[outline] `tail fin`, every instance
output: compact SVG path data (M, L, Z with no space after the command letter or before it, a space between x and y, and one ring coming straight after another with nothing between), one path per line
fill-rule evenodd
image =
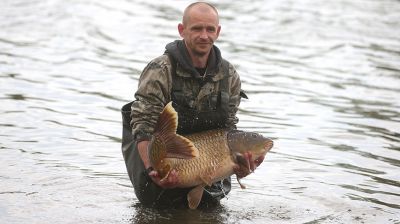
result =
M150 146L150 150L154 150L157 152L150 152L150 155L154 153L160 155L164 155L160 157L189 159L198 156L199 154L198 150L189 139L177 134L176 133L178 122L178 116L176 111L172 106L172 101L165 106L165 107L161 113L155 128L153 142L154 146Z

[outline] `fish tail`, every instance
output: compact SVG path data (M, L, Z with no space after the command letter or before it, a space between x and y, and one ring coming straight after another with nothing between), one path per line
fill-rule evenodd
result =
M178 122L178 116L170 101L165 107L161 113L155 128L154 134L149 147L149 153L150 159L153 164L157 164L165 158L171 158L190 159L199 155L198 149L196 148L190 140L176 133Z

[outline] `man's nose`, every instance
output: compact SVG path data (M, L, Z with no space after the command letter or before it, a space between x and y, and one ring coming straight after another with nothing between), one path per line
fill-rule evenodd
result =
M208 39L208 37L207 30L205 29L203 29L200 34L200 38L204 39Z

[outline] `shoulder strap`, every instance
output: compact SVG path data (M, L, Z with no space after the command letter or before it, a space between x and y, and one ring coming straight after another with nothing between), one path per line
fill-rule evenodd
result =
M220 88L218 98L218 107L223 111L227 113L228 112L229 96L229 76L230 78L229 69L229 62L224 59L222 59L222 69L224 74L224 78L220 81Z
M172 87L172 93L182 91L182 85L181 81L176 75L176 71L177 63L173 56L167 53L165 53L168 57L170 61L171 65L171 69Z
M183 80L176 75L176 71L177 63L173 56L167 53L165 53L168 57L170 61L171 65L171 74L172 84L171 95L171 99L174 103L174 105L178 104L181 105L185 105L185 101L184 103L185 98L182 87L183 85Z
M171 74L175 75L176 71L176 63L175 59L170 55L171 54L165 53L168 57L170 61L171 65Z
M228 89L229 72L229 62L224 59L222 59L222 67L224 75L224 77L221 82L220 86L220 90L225 92L229 92Z

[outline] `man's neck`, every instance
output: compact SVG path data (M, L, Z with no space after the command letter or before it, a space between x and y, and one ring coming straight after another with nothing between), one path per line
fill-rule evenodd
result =
M203 56L198 56L189 51L189 54L194 67L199 68L205 68L207 66L208 58L210 54L210 53L207 54Z

